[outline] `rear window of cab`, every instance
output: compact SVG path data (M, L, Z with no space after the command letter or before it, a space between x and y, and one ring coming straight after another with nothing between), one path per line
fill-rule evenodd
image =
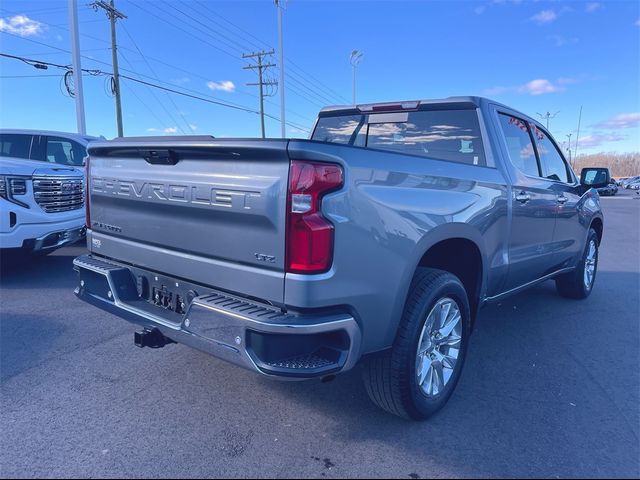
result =
M370 148L474 165L486 166L486 162L477 112L473 110L454 109L385 113L344 115L320 117L311 138L318 141Z

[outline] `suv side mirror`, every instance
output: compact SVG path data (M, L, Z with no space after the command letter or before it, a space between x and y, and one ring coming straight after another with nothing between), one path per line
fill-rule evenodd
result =
M611 181L611 177L608 168L582 168L580 180L581 185L586 186L590 188L595 188L606 187Z

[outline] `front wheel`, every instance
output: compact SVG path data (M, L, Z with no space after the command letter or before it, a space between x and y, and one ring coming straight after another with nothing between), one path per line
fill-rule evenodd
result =
M365 386L372 401L383 409L396 415L417 420L426 419L444 406L453 392L460 376L466 355L470 330L470 310L466 291L458 278L450 273L437 269L420 268L414 277L396 338L392 349L381 356L370 360L365 366L364 375Z
M559 294L564 297L578 299L583 299L589 296L593 288L597 272L599 247L598 236L594 229L590 229L584 252L575 270L575 271L560 276L556 278L556 287Z

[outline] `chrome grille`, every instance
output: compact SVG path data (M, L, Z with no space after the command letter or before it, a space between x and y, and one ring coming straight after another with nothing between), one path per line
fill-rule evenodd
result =
M50 213L68 211L82 208L84 205L84 182L82 177L74 176L33 176L33 184L34 196L37 203L45 212Z

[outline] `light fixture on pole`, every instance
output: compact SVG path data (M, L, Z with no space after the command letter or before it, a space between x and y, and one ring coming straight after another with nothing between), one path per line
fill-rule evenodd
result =
M573 166L572 161L571 139L572 133L570 133L566 135L566 136L568 140L568 146L567 148L569 156L569 160L570 166Z
M356 69L358 65L362 60L364 54L357 50L352 50L350 57L350 62L352 66L352 102L354 106L356 103Z

